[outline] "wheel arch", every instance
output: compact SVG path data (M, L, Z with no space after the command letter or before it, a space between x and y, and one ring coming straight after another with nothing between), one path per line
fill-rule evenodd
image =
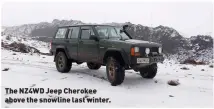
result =
M67 58L70 59L70 58L67 48L63 46L58 46L57 48L56 46L56 51L54 57L54 61L55 63L55 59L58 52L64 52Z
M127 55L126 57L126 52L124 50L120 49L108 49L105 53L103 59L103 64L105 65L107 62L107 58L110 56L112 56L119 60L121 62L122 62L123 65L128 65L129 63Z

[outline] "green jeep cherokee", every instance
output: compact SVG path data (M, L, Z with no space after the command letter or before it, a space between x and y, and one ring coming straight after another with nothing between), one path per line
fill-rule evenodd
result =
M59 27L56 33L51 42L51 48L50 52L54 55L54 61L56 65L57 70L62 73L69 72L73 63L82 64L80 63L87 62L88 69L98 70L102 65L106 66L106 70L108 79L112 86L120 85L123 82L125 74L125 70L132 69L136 71L140 71L141 76L144 78L155 78L157 71L157 62L163 62L164 59L162 53L162 45L152 42L144 41L140 40L136 40L131 37L125 29L129 26L125 25L121 28L113 26L107 25L77 25L73 26L67 26Z

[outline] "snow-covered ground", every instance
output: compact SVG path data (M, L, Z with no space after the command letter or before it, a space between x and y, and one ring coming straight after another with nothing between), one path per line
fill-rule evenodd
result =
M71 107L213 107L213 68L211 68L207 65L197 65L199 66L188 65L174 64L167 61L162 64L158 64L158 72L157 76L153 79L144 79L140 76L138 72L134 72L133 70L127 70L124 82L118 86L111 86L107 80L105 67L102 67L98 70L89 70L84 62L82 65L73 64L70 73L60 73L56 70L55 65L53 61L53 56L47 56L34 54L32 55L21 53L16 53L16 55L13 55L14 52L2 49L1 54L2 55L1 59L2 69L9 68L9 71L2 71L2 107ZM26 95L22 94L6 94L5 88L31 88L48 88L57 89L70 88L74 89L75 88L80 89L84 88L93 89L97 89L97 94L87 96L92 97L96 97L109 98L111 102L109 103L40 103L12 103L8 104L4 102L5 98L10 97L18 98L22 97L24 98L28 97L43 98L50 98L58 96L66 98L70 98L75 97L80 98L87 95L81 94L76 95L68 94L63 94L59 95L53 94L30 94ZM167 80L179 79L180 85L176 86L171 86L167 84ZM185 70L179 69L185 66L189 68L189 70ZM204 69L204 71L200 70Z
M43 42L44 41L32 40L31 38L18 36L19 37L15 36L3 35L2 37L1 35L1 40L5 43L6 43L10 44L15 42L20 43L22 43L28 46L30 46L38 49L40 52L45 53L49 53L49 43Z

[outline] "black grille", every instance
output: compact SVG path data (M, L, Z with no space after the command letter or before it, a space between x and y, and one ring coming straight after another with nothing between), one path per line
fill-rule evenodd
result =
M152 47L151 49L150 47L150 52L158 52L158 47Z
M154 56L158 55L158 47L151 47L150 50L150 52L148 56ZM146 56L145 49L146 48L142 47L140 48L140 52L142 56Z

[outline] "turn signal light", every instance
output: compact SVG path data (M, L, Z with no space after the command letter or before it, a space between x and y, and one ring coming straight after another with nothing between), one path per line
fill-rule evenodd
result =
M135 56L135 52L134 48L131 48L131 56Z
M136 52L134 47L132 48L131 49L131 56L140 56L139 50L138 52Z

